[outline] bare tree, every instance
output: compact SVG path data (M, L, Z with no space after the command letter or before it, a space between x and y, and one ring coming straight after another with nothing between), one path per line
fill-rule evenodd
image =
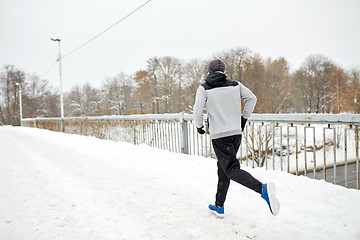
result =
M164 109L163 108L163 112L168 113L172 112L172 111L176 112L180 111L182 103L183 102L181 98L182 94L183 82L184 81L182 71L182 65L181 60L173 57L166 56L159 58L159 62L157 70L158 82L158 86L160 91Z
M360 96L360 90L359 92L360 86L360 69L358 68L353 68L350 70L349 77L349 83L354 92L353 97L353 104L354 102L353 109L353 113L356 114L360 113L360 106L359 102Z
M108 78L105 83L103 87L104 91L104 97L106 101L105 105L106 105L108 110L110 110L111 114L122 115L130 113L132 108L133 102L131 101L133 98L135 90L135 84L133 78L123 73L119 73L119 74L112 78Z
M138 70L134 78L136 86L136 91L134 96L134 100L137 102L138 100L139 111L136 111L141 114L154 112L153 101L152 103L153 95L153 90L154 86L150 75L147 71L143 70Z
M155 57L153 57L147 61L147 71L149 75L148 76L151 82L152 90L151 96L152 96L151 102L152 104L152 112L155 113L160 113L160 107L159 102L162 98L159 92L159 85L157 69L159 68L159 58Z
M239 47L237 48L232 49L224 51L223 51L214 55L214 58L218 58L222 60L226 65L226 73L229 79L234 80L245 83L246 85L244 74L245 76L246 67L246 63L253 54L249 49L243 47Z
M329 111L329 107L328 103L331 96L328 94L331 86L330 82L333 68L333 63L327 58L321 55L310 55L305 61L302 65L300 69L296 71L294 75L295 91L300 99L302 99L304 111L306 113L310 113L314 112L317 113Z
M12 65L5 65L2 70L0 74L0 90L3 96L3 99L0 99L3 103L0 102L0 107L2 104L1 118L5 124L12 125L20 125L19 96L18 86L15 84L19 83L21 87L25 79L25 73L21 70L16 68Z
M89 82L80 87L78 86L73 87L71 91L66 96L65 101L68 107L65 109L67 116L90 116L97 115L99 111L98 107L101 100L99 95L100 91L92 87Z
M284 58L280 58L275 60L269 59L265 62L265 71L264 82L266 85L266 91L264 95L264 99L268 99L260 104L264 105L264 108L269 113L279 113L283 108L285 112L288 106L289 107L286 103L289 101L291 89L290 81L289 66L287 62Z
M55 97L50 86L48 81L44 79L40 79L39 75L33 74L28 76L27 80L24 84L23 89L24 89L23 94L23 110L24 108L23 117L33 117L58 116L57 108L52 104L60 105L56 102L58 101L54 102Z
M205 79L208 73L208 63L209 62L195 59L184 65L183 69L184 73L184 89L183 100L184 104L183 107L183 111L188 112L192 112L192 109L194 104L196 92L200 84L205 82Z

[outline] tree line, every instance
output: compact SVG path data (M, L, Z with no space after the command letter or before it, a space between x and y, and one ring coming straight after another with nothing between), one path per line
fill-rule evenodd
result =
M299 68L290 73L289 63L283 56L276 59L266 58L246 48L234 48L214 54L213 58L220 58L227 66L225 72L229 80L237 80L252 90L259 100L254 112L259 113L360 113L359 97L360 68L344 69L323 55L311 55L307 57ZM121 72L115 76L106 78L100 88L95 88L89 83L74 86L70 91L64 93L64 102L65 116L86 116L164 113L176 113L181 112L192 113L196 90L206 77L208 73L208 65L211 59L184 61L175 57L165 56L151 58L147 60L146 68L139 70L134 74L130 75ZM19 86L22 91L23 117L60 117L59 93L50 84L48 80L40 78L37 74L30 74L12 65L6 65L1 68L0 75L0 124L19 125Z

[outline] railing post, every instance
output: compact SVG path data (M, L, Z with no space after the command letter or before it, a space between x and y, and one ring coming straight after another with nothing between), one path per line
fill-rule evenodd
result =
M334 125L333 129L334 135L334 149L333 147L334 153L334 168L333 166L334 170L334 183L335 185L337 181L336 177L337 178L336 172L337 168L336 170L337 165L336 160L337 160L336 153L337 142L336 141L336 128Z
M323 166L323 178L326 182L326 138L325 134L326 129L324 126L323 131L323 139L324 145L323 150L324 148L323 154L324 152L323 159L324 159Z
M272 129L272 141L273 139L272 148L272 158L273 166L273 170L275 170L275 127L273 124Z
M355 139L356 143L355 141L356 151L356 187L359 191L360 189L360 177L359 160L359 128L357 127L360 127L356 125L355 130Z
M65 118L61 117L60 131L61 132L65 132L64 123L64 119Z
M282 126L279 126L280 130L280 159L281 167L281 171L283 171L283 152L282 139L283 141L282 132Z
M307 134L306 136L307 131L306 133L307 126L305 124L304 129L304 173L306 177L307 175L307 143L306 139L307 141Z
M248 154L249 156L248 151L248 127L246 124L245 129L245 141L246 139L245 144L246 158L246 166L248 166Z
M189 154L188 147L188 123L185 119L184 121L184 114L182 111L179 115L179 120L181 125L182 131L182 142L181 149L182 153L187 154Z
M254 127L255 123L252 123L252 134L251 136L252 140L251 138L252 144L252 168L256 167L255 166L254 164L255 160L255 145L254 147L255 141L254 143L255 139L254 141L255 135L254 137L255 132L254 134L255 129Z

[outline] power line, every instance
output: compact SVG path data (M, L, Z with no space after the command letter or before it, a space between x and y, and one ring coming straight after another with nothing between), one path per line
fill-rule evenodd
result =
M97 38L101 35L115 26L139 10L151 1L153 0L148 0L148 1L141 5L131 12L109 27L100 33L95 36L78 47L74 49L68 53L61 57L61 59L62 59L70 55L81 48L88 44ZM41 77L42 78L54 67L59 60L58 58L48 69Z
M48 69L43 75L41 75L40 79L44 77L56 64L57 62L56 60Z
M109 30L133 14L137 11L139 10L151 1L153 0L148 0L148 1L141 5L137 8L112 25L100 33L95 36L78 47L74 49L68 53L61 57L62 59L70 55L78 50L91 42Z

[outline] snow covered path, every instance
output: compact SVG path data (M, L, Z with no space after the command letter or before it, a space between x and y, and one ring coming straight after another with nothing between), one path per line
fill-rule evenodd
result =
M176 154L145 146L134 146L130 144L106 141L93 138L20 127L0 127L0 240L32 239L36 240L59 239L112 239L289 239L360 239L360 191L345 188L328 183L303 177L297 177L280 171L268 171L243 167L261 181L273 181L277 186L278 197L281 203L281 210L279 216L275 217L271 215L265 202L259 195L233 182L231 184L225 208L225 219L219 219L208 212L207 207L209 203L213 203L217 180L216 171L216 160L208 158Z

